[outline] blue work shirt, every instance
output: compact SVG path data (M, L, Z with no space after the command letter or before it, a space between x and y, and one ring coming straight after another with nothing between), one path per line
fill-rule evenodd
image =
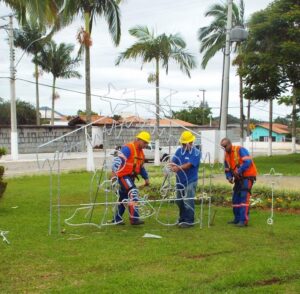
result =
M189 184L198 180L198 171L200 164L201 157L201 153L196 147L192 147L191 151L186 149L186 148L181 147L177 149L177 150L171 161L179 166L187 163L191 163L192 165L189 169L185 170L179 170L177 173L177 183L179 183L186 187Z

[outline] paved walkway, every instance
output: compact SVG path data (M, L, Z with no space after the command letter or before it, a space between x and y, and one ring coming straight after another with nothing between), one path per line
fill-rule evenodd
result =
M5 166L5 177L11 177L29 175L40 174L49 172L49 162L52 166L55 154L51 153L43 153L41 154L19 154L19 159L15 161L12 160L10 155L3 156L0 160L0 165ZM63 171L68 171L75 170L86 169L86 163L87 161L85 152L76 152L72 153L58 154L55 156L63 156L63 160L61 161L60 170ZM101 166L105 157L104 150L94 152L94 160L96 168ZM57 164L53 168L57 169ZM108 154L111 151L107 151Z

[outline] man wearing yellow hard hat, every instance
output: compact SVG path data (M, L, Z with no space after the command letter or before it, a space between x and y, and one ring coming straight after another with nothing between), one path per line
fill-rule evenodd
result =
M143 164L144 164L145 156L143 150L150 142L151 138L150 134L146 131L142 131L137 134L135 140L123 146L119 154L115 159L112 168L113 175L117 176L120 187L119 192L119 203L113 221L114 223L122 225L125 223L122 217L125 211L125 207L123 203L129 200L128 205L130 217L130 223L133 225L139 225L144 224L144 221L140 219L137 203L139 199L139 192L135 184L135 179L140 174L145 181L145 186L149 186L149 179L148 174Z
M198 179L198 171L200 164L201 156L201 152L192 144L195 140L195 136L189 131L184 131L181 135L179 140L182 146L178 148L170 163L170 167L173 172L176 172L177 204L179 208L179 213L178 226L181 228L188 228L193 226L194 222L194 199L196 191Z

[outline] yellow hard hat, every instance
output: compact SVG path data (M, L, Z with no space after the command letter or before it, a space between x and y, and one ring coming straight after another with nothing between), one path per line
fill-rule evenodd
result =
M179 141L180 141L181 144L185 144L195 141L195 136L189 131L186 131L182 132L181 136Z
M144 131L141 132L135 137L142 140L146 142L146 143L150 143L151 137L151 136L148 132Z

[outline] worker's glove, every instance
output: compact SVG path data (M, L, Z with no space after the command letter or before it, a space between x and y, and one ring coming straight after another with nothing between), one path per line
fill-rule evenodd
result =
M233 173L235 180L239 181L240 180L242 179L242 176L236 171L233 172Z
M234 183L234 179L232 178L227 178L228 182L232 184Z

